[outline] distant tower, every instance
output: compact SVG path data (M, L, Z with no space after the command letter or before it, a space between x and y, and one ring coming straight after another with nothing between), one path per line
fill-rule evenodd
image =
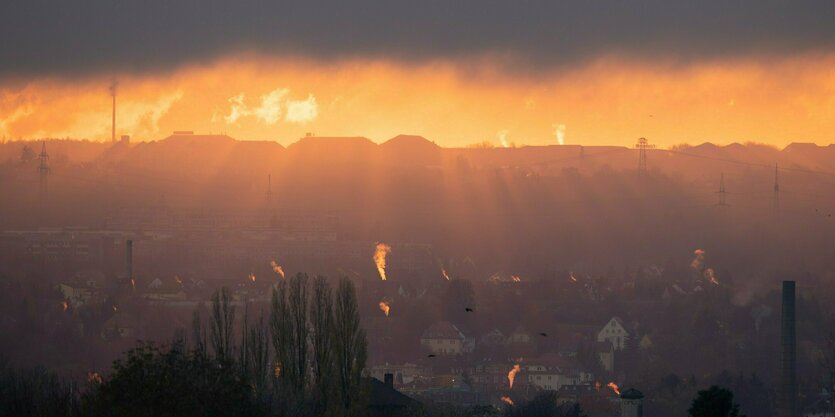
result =
M579 156L580 160L584 160L584 149L583 145L580 145L579 154Z
M268 174L268 185L267 190L265 194L265 199L268 205L271 204L272 200L271 181L271 174Z
M723 208L727 207L726 200L726 195L724 179L724 173L721 173L720 180L719 191L717 192L718 196L719 199L717 204L718 206Z
M118 83L117 81L113 80L109 88L112 99L112 143L116 143L116 98Z
M133 271L133 240L130 239L126 241L126 268L127 280L132 283L134 278Z
M639 138L636 148L639 150L639 161L638 170L640 175L646 175L647 171L647 164L646 149L655 149L655 146L649 144L646 138Z
M795 281L783 281L782 288L781 346L780 388L778 394L778 402L777 417L798 417L796 374L796 361L795 294Z
M39 170L40 184L40 192L41 198L46 198L48 193L48 178L50 170L49 165L49 156L46 150L45 141L43 141L42 145L42 149L39 155L40 164L38 170Z
M773 213L776 215L779 211L779 194L778 171L778 166L779 165L775 164L775 174L774 178L773 197Z
M633 388L630 388L621 394L621 417L643 417L643 401L644 395L639 391Z

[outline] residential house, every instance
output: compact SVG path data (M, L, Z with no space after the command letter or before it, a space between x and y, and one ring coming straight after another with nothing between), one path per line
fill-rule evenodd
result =
M420 339L421 345L426 347L432 354L441 355L462 355L465 351L465 346L466 338L460 330L453 324L447 321L443 321L434 324L425 330Z
M601 364L604 370L609 373L614 372L614 347L611 342L605 341L598 341L593 344L594 352Z
M624 349L629 335L624 324L621 319L617 317L614 317L608 321L597 334L597 341L607 341L611 343L616 351Z
M528 360L523 366L528 383L541 389L558 391L563 385L576 385L589 384L593 379L593 375L589 372L583 369L579 362L576 358L561 356L555 353L549 353L538 358Z

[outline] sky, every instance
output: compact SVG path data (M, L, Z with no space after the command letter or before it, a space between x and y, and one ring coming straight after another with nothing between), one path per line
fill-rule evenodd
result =
M309 132L319 136L365 136L380 143L398 134L419 134L443 146L466 146L487 141L496 146L567 144L632 146L640 136L655 144L757 142L783 147L792 142L833 143L835 132L835 5L827 1L760 1L708 2L603 0L594 2L402 1L299 2L190 0L96 0L60 2L35 0L0 2L0 102L0 138L65 137L110 140L110 99L108 85L117 80L117 135L128 134L135 140L158 140L177 130L227 134L241 140L275 140L287 145Z

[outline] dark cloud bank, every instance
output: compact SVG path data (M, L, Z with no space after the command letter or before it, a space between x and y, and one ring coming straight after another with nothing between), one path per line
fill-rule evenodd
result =
M0 74L24 77L45 74L82 74L117 70L138 72L170 69L180 65L246 50L279 55L299 55L321 60L358 57L389 58L405 61L458 58L495 53L509 57L522 68L547 68L578 64L592 57L610 53L652 59L698 60L743 55L770 56L832 50L835 45L835 4L831 0L798 2L780 1L587 1L567 2L545 1L333 1L279 2L260 0L229 1L207 0L66 0L3 0L0 5Z

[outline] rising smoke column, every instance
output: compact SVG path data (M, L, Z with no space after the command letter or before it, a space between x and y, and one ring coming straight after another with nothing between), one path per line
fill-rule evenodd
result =
M690 267L696 270L700 270L703 268L705 251L702 249L696 249L694 252L694 258L691 262Z
M282 267L283 266L278 265L275 260L271 260L270 264L274 272L279 275L281 279L285 278L285 273Z
M387 280L386 271L386 258L387 254L391 252L391 247L384 243L377 243L376 245L375 252L373 258L380 276L383 281Z
M706 268L703 273L704 278L710 282L715 285L719 285L719 283L715 276L715 273L713 268Z
M516 375L521 369L519 364L514 364L514 365L508 373L507 377L508 379L509 384L509 388L512 389L515 379Z
M391 302L388 298L383 298L379 303L379 307L381 311L383 311L386 317L388 317L390 312L391 306L390 307Z
M555 124L554 127L555 129L554 134L559 145L564 145L565 143L565 136L566 128L565 124Z
M705 260L705 256L706 252L702 249L696 249L694 252L694 258L691 262L690 266L695 270L701 273L704 279L709 282L715 285L720 285L715 275L715 272L713 268L706 268Z

